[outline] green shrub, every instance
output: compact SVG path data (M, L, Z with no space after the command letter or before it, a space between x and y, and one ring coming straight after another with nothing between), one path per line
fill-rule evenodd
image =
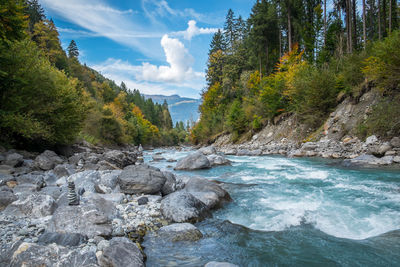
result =
M365 121L360 123L357 127L357 132L360 137L364 138L374 134L383 137L400 136L400 114L399 110L400 104L400 96L398 93L395 97L391 96L383 98L380 102L373 107L371 113Z
M373 52L374 56L369 57L365 62L365 66L363 69L364 74L371 80L375 82L375 83L382 92L387 91L400 89L400 31L394 31L390 36L386 38L382 41L375 44L373 48Z

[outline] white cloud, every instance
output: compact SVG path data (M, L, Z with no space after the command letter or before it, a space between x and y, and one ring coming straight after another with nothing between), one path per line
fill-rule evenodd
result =
M156 66L149 63L143 63L142 68L141 74L137 75L138 79L149 81L165 82L174 83L178 83L201 77L203 73L197 73L193 71L192 67L194 62L194 58L190 55L188 51L183 44L177 39L168 37L168 35L164 35L161 41L161 46L163 47L168 65L169 66Z
M195 20L190 20L188 23L188 28L184 31L180 31L172 33L172 35L182 35L186 40L190 40L195 36L202 34L210 34L214 33L218 31L218 28L201 28L197 27L196 22Z
M111 58L100 64L91 66L107 77L114 80L118 83L123 81L127 84L129 88L136 88L148 94L172 94L177 93L177 88L179 88L179 92L183 92L188 96L197 97L204 84L204 73L194 71L192 67L194 63L194 59L182 43L177 39L164 35L160 42L163 48L168 65L157 66L148 62L143 62L142 65L133 65L127 61Z
M204 82L198 79L190 80L178 84L174 83L164 83L153 81L148 81L140 79L136 79L137 76L142 73L143 67L142 65L133 65L126 61L110 58L101 64L89 64L92 68L97 70L105 76L119 84L123 81L129 89L139 89L141 93L148 94L161 94L166 95L179 94L183 96L198 98Z

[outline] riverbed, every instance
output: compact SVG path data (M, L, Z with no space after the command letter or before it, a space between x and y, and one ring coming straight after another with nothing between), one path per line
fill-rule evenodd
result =
M197 176L222 182L232 198L232 202L213 212L213 216L196 225L205 236L197 242L167 242L163 244L153 238L146 238L144 245L147 258L146 266L201 266L210 261L226 261L242 266L322 266L400 266L400 171L380 169L352 169L344 168L336 161L314 158L288 158L280 156L227 156L232 162L232 166L221 166L206 170L188 172L184 171L173 171L176 175ZM164 158L179 160L191 151L159 150L145 152L145 161L149 162L155 153L160 152ZM163 170L171 171L175 163L163 161L149 163Z

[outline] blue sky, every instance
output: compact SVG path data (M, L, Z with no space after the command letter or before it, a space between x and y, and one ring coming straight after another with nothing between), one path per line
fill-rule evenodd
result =
M107 77L118 83L124 81L130 89L138 89L145 94L163 94L167 95L176 94L183 96L199 98L199 93L205 86L205 80L204 75L210 41L214 32L223 26L228 9L232 8L236 15L241 15L246 19L255 1L247 0L232 0L228 1L216 0L131 0L127 1L113 0L40 0L48 18L52 18L58 28L62 44L65 49L73 38L76 42L80 51L80 61L97 70Z

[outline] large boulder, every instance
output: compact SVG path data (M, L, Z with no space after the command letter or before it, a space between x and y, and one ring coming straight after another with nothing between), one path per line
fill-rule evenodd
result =
M16 195L10 190L0 190L0 211L4 210L7 206L18 199Z
M209 211L206 205L198 199L188 192L181 190L170 194L164 198L161 202L161 211L164 217L168 220L175 222L195 222L200 221L209 215Z
M103 159L108 162L120 168L123 168L129 165L135 164L135 163L137 159L137 154L134 152L115 150L111 150L106 152L103 154Z
M71 247L75 246L79 246L87 241L87 237L81 234L75 233L64 233L48 232L44 232L38 239L38 243L41 244L45 245L55 243L58 245Z
M60 164L64 161L54 152L49 150L47 150L42 153L35 158L35 166L40 169L45 170L49 170L54 168L56 164Z
M210 162L206 156L201 153L202 152L197 151L197 152L191 154L179 160L176 165L175 170L188 170L207 169L211 167L211 166Z
M143 260L143 256L139 248L133 242L126 238L114 238L110 240L109 245L104 248L98 259L98 262L101 267L138 267L145 266Z
M11 258L10 267L31 266L48 266L71 267L91 267L98 266L97 261L95 247L91 248L89 247L81 248L77 248L73 250L54 244L46 245L48 246L32 243L22 243L14 253Z
M112 221L105 212L100 210L100 208L93 205L87 205L71 206L62 206L57 209L53 215L48 225L47 230L51 232L66 233L76 233L80 234L85 235L90 238L97 236L101 236L106 237L111 236L112 232Z
M100 173L99 171L91 170L87 170L85 171L76 173L68 177L68 181L72 181L75 183L76 189L83 188L85 189L85 192L95 192L95 184L100 182Z
M160 192L162 188L166 181L166 178L160 170L156 168L146 165L132 165L125 168L121 173L118 178L118 183L120 187L121 192L128 194L156 194Z
M21 154L15 153L10 153L12 154L8 154L6 157L4 164L13 167L17 167L22 165L23 163L23 156Z
M69 176L75 173L75 169L73 165L69 164L60 164L56 166L55 167L53 171L56 176L59 177Z
M186 184L184 190L188 192L205 204L208 208L212 208L219 207L223 202L232 200L230 196L227 192L214 182L203 178L192 177Z
M237 156L247 156L251 154L251 152L247 149L238 149L236 153Z
M177 185L176 178L174 174L170 172L164 171L163 174L166 178L166 181L163 186L161 190L162 195L164 196L172 193L176 191L177 189Z
M210 162L211 166L229 165L231 164L230 160L226 159L223 155L219 155L213 154L215 155L211 155L207 156L207 157Z
M400 148L400 137L393 137L390 142L390 145L395 148Z
M354 167L363 166L367 167L370 166L389 165L393 163L393 156L385 156L381 158L378 158L372 155L361 155L357 157L352 159L345 159L342 164L347 167Z
M7 184L7 182L14 181L15 181L15 180L14 176L13 176L9 174L0 173L0 186L3 186Z
M200 152L205 155L211 155L216 153L217 152L215 147L213 146L209 146L207 147L203 147L199 149L199 153Z
M175 223L161 228L157 231L157 235L158 235L162 238L173 241L173 242L180 241L195 241L199 240L203 236L201 232L193 224L187 223Z
M56 203L54 199L50 196L35 193L27 196L26 198L23 198L13 202L9 205L7 207L3 212L6 214L21 217L25 217L38 218L47 216L52 215L56 208Z
M39 188L43 187L45 182L43 173L37 172L32 172L30 173L29 173L18 176L15 178L19 185L20 184L34 184L38 186Z

